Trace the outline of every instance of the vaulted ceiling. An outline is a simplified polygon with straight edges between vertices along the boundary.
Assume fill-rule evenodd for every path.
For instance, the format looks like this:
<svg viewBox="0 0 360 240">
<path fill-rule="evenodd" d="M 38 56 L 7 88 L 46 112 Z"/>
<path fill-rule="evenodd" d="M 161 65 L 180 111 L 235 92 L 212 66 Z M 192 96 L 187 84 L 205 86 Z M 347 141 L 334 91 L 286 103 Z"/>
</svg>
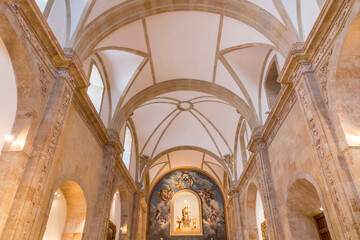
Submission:
<svg viewBox="0 0 360 240">
<path fill-rule="evenodd" d="M 148 177 L 153 181 L 156 175 L 181 166 L 200 168 L 215 176 L 222 184 L 224 172 L 233 180 L 241 174 L 235 170 L 231 171 L 223 160 L 224 156 L 231 155 L 239 163 L 239 138 L 240 126 L 245 120 L 248 132 L 261 127 L 266 120 L 269 109 L 264 83 L 271 63 L 275 61 L 279 73 L 293 43 L 305 40 L 323 5 L 326 0 L 311 0 L 307 1 L 291 0 L 215 0 L 211 1 L 185 0 L 168 1 L 106 0 L 76 0 L 66 4 L 64 0 L 50 0 L 51 4 L 43 5 L 37 0 L 59 41 L 64 47 L 73 49 L 83 62 L 85 72 L 90 73 L 91 65 L 96 63 L 105 84 L 105 92 L 100 114 L 106 126 L 118 130 L 122 136 L 125 124 L 130 124 L 135 138 L 136 150 L 136 157 L 147 155 L 152 161 L 148 168 Z M 61 13 L 67 16 L 62 22 Z"/>
</svg>

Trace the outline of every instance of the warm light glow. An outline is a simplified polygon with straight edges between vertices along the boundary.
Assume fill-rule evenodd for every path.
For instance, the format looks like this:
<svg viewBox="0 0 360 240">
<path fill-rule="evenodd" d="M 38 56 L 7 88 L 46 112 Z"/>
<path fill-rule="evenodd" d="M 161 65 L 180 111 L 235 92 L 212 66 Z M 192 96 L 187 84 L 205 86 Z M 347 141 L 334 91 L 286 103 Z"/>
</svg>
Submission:
<svg viewBox="0 0 360 240">
<path fill-rule="evenodd" d="M 323 211 L 324 210 L 321 206 L 320 209 L 320 211 Z"/>
<path fill-rule="evenodd" d="M 348 144 L 351 146 L 360 146 L 360 136 L 351 134 L 350 133 L 346 133 L 346 137 L 348 141 Z"/>
<path fill-rule="evenodd" d="M 57 195 L 58 193 L 59 192 L 55 192 L 54 195 Z"/>
<path fill-rule="evenodd" d="M 60 197 L 62 195 L 58 194 L 57 196 Z"/>
<path fill-rule="evenodd" d="M 5 141 L 9 142 L 13 141 L 14 137 L 11 135 L 9 135 L 5 137 Z"/>
<path fill-rule="evenodd" d="M 18 140 L 13 143 L 15 143 L 19 145 L 20 147 L 24 147 L 25 143 L 25 141 L 23 140 Z"/>
</svg>

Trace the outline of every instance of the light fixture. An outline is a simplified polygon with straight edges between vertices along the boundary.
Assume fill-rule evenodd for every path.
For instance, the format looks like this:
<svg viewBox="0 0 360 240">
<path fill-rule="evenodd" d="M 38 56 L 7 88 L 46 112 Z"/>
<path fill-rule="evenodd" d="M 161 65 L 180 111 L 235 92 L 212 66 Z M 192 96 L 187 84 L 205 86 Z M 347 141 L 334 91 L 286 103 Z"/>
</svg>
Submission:
<svg viewBox="0 0 360 240">
<path fill-rule="evenodd" d="M 324 210 L 321 206 L 320 209 L 320 211 L 323 211 Z"/>
<path fill-rule="evenodd" d="M 7 135 L 9 136 L 5 136 L 5 140 L 6 142 L 10 142 L 13 141 L 14 137 L 11 135 Z"/>
<path fill-rule="evenodd" d="M 58 194 L 57 197 L 60 197 L 62 195 Z"/>
<path fill-rule="evenodd" d="M 59 192 L 55 192 L 54 195 L 57 195 L 58 193 Z"/>
</svg>

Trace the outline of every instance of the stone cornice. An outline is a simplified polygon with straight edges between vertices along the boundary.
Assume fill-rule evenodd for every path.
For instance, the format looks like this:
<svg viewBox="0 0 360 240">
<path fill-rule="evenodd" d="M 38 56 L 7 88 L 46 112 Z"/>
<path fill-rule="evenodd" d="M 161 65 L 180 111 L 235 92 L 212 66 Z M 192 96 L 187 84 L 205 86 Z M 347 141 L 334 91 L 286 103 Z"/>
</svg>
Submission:
<svg viewBox="0 0 360 240">
<path fill-rule="evenodd" d="M 125 165 L 120 157 L 118 157 L 116 162 L 115 165 L 118 169 L 119 170 L 121 175 L 123 178 L 123 179 L 127 184 L 127 185 L 132 192 L 135 193 L 138 191 L 138 188 L 135 182 L 131 176 Z"/>
<path fill-rule="evenodd" d="M 252 154 L 251 154 L 248 161 L 244 167 L 244 169 L 235 187 L 235 190 L 233 191 L 240 192 L 243 187 L 247 185 L 248 181 L 253 177 L 257 169 L 256 168 L 256 158 L 254 153 Z"/>
</svg>

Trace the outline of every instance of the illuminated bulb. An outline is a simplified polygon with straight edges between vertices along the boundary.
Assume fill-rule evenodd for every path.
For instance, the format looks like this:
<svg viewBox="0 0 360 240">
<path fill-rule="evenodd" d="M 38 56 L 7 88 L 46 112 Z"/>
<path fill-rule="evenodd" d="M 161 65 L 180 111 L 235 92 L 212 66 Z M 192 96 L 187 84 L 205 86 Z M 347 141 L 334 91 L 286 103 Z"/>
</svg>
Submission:
<svg viewBox="0 0 360 240">
<path fill-rule="evenodd" d="M 62 195 L 58 194 L 57 196 L 60 197 Z"/>
<path fill-rule="evenodd" d="M 323 211 L 324 210 L 321 206 L 320 209 L 320 211 Z"/>
<path fill-rule="evenodd" d="M 9 135 L 5 137 L 5 141 L 9 142 L 13 141 L 14 137 L 11 135 Z"/>
<path fill-rule="evenodd" d="M 58 193 L 59 192 L 55 192 L 54 195 L 57 195 Z"/>
</svg>

